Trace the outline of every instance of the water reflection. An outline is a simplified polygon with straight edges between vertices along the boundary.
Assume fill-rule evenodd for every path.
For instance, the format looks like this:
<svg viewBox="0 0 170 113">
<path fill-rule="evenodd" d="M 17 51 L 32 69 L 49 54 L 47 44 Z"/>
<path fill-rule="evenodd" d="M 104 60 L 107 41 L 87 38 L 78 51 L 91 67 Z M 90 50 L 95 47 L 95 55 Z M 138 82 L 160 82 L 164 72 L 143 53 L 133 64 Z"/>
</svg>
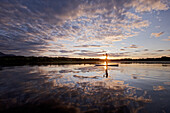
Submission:
<svg viewBox="0 0 170 113">
<path fill-rule="evenodd" d="M 104 67 L 105 70 L 105 74 L 102 76 L 108 78 L 108 62 L 106 60 Z"/>
<path fill-rule="evenodd" d="M 2 106 L 0 110 L 4 110 L 9 109 L 13 107 L 24 106 L 29 105 L 31 109 L 36 109 L 37 106 L 41 106 L 42 110 L 46 109 L 42 106 L 47 106 L 47 110 L 53 109 L 56 111 L 63 110 L 67 110 L 71 112 L 98 112 L 102 113 L 109 112 L 150 112 L 154 112 L 153 109 L 148 109 L 147 105 L 159 111 L 163 105 L 165 111 L 168 112 L 169 110 L 168 108 L 169 104 L 165 102 L 170 100 L 169 98 L 170 90 L 170 85 L 167 85 L 170 83 L 169 74 L 169 67 L 160 68 L 160 66 L 156 67 L 141 66 L 135 65 L 122 65 L 119 67 L 109 67 L 109 74 L 108 71 L 108 65 L 105 65 L 103 70 L 103 66 L 83 65 L 69 65 L 61 66 L 53 65 L 51 66 L 36 66 L 32 67 L 28 66 L 20 66 L 12 68 L 4 68 L 0 72 L 0 106 Z M 154 108 L 154 105 L 158 103 L 162 105 Z M 103 71 L 106 71 L 104 77 L 102 77 Z M 156 99 L 161 94 L 160 100 Z M 132 75 L 133 76 L 138 77 L 132 79 Z"/>
</svg>

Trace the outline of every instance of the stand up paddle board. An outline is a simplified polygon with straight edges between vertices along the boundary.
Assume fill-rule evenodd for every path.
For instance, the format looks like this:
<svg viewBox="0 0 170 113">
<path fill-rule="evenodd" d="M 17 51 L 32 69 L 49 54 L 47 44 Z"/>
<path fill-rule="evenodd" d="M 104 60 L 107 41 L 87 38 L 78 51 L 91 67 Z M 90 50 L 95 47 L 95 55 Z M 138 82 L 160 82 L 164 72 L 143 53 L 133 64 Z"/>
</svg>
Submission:
<svg viewBox="0 0 170 113">
<path fill-rule="evenodd" d="M 118 64 L 108 65 L 97 64 L 94 66 L 120 66 Z"/>
</svg>

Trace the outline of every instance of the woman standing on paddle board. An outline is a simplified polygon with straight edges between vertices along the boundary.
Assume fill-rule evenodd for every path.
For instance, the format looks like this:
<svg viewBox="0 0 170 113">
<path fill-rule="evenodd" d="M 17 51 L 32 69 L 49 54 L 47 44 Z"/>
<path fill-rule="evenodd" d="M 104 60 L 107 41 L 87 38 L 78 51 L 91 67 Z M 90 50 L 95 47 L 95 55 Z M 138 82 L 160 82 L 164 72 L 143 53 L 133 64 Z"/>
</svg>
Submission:
<svg viewBox="0 0 170 113">
<path fill-rule="evenodd" d="M 106 60 L 105 58 L 106 62 L 106 65 L 108 65 L 108 58 L 107 60 L 108 54 L 106 52 Z"/>
</svg>

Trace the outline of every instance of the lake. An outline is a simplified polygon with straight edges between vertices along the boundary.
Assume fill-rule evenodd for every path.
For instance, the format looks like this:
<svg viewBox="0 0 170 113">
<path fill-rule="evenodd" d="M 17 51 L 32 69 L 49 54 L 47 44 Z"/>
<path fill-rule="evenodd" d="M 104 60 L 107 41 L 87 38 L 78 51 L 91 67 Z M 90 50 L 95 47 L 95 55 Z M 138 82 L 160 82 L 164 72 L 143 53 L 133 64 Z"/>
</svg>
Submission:
<svg viewBox="0 0 170 113">
<path fill-rule="evenodd" d="M 144 113 L 142 112 L 151 113 L 170 113 L 170 64 L 145 64 L 133 63 L 131 64 L 121 64 L 117 67 L 111 66 L 96 66 L 93 64 L 58 65 L 32 66 L 20 66 L 4 67 L 0 67 L 0 111 L 9 112 L 24 112 L 24 110 L 32 112 L 49 112 L 67 112 L 72 113 L 76 112 L 93 113 L 111 113 L 109 112 L 118 113 Z"/>
</svg>

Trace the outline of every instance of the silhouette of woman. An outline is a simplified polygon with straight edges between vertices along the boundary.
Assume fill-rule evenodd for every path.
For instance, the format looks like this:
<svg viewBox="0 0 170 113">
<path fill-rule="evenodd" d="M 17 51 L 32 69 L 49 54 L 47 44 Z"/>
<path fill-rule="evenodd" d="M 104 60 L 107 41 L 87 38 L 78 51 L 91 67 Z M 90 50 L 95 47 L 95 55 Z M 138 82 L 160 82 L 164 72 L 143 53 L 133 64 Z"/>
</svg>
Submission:
<svg viewBox="0 0 170 113">
<path fill-rule="evenodd" d="M 105 57 L 106 63 L 106 67 L 108 65 L 108 61 L 107 57 L 108 59 L 108 54 L 106 52 L 106 59 Z"/>
</svg>

